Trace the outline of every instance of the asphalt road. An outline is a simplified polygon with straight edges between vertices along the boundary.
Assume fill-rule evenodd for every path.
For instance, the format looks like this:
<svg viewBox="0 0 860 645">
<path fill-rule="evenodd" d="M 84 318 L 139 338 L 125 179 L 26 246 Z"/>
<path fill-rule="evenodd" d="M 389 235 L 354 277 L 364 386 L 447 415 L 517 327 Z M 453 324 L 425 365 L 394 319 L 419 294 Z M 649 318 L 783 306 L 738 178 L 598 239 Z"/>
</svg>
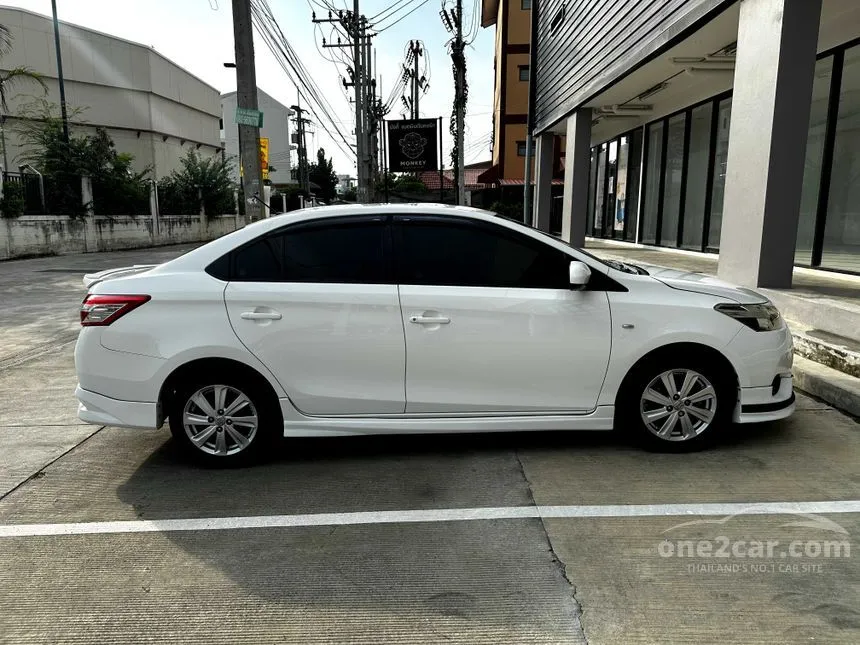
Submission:
<svg viewBox="0 0 860 645">
<path fill-rule="evenodd" d="M 801 394 L 797 414 L 782 423 L 732 429 L 715 449 L 690 455 L 647 454 L 631 448 L 612 433 L 552 433 L 292 440 L 262 466 L 238 470 L 209 470 L 190 465 L 177 453 L 167 431 L 143 432 L 82 425 L 75 419 L 73 347 L 81 274 L 92 269 L 167 259 L 179 248 L 0 263 L 0 402 L 0 643 L 607 643 L 860 643 L 860 434 L 857 422 Z M 754 551 L 756 542 L 774 542 L 771 555 Z"/>
</svg>

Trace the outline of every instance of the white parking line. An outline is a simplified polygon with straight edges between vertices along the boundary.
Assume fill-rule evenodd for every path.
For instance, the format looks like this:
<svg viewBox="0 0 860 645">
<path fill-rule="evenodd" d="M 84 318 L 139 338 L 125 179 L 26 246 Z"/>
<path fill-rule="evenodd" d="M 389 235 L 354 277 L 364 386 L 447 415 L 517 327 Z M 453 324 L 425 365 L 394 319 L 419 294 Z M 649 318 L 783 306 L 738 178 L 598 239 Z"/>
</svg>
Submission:
<svg viewBox="0 0 860 645">
<path fill-rule="evenodd" d="M 0 525 L 0 538 L 19 537 L 160 532 L 277 528 L 429 522 L 524 519 L 665 517 L 672 516 L 716 516 L 736 514 L 769 515 L 788 513 L 808 513 L 827 514 L 860 513 L 860 500 L 842 501 L 680 504 L 632 505 L 481 507 L 471 508 L 386 511 L 231 517 L 40 524 L 12 524 Z"/>
</svg>

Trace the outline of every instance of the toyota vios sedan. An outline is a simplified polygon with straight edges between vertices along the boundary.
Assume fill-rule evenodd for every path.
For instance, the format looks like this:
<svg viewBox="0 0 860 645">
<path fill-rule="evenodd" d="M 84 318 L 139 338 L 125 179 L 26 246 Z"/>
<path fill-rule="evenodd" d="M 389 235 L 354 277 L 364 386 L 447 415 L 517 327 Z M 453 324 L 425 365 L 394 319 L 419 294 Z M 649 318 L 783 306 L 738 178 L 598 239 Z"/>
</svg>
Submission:
<svg viewBox="0 0 860 645">
<path fill-rule="evenodd" d="M 85 277 L 89 292 L 81 305 L 81 330 L 75 353 L 80 420 L 96 424 L 157 430 L 167 421 L 176 440 L 193 455 L 217 463 L 239 462 L 262 453 L 274 438 L 368 434 L 624 429 L 645 443 L 671 450 L 701 445 L 729 424 L 779 419 L 794 412 L 791 335 L 777 310 L 763 295 L 700 275 L 602 261 L 553 237 L 477 209 L 424 204 L 329 207 L 303 210 L 257 222 L 158 266 L 128 267 Z"/>
</svg>

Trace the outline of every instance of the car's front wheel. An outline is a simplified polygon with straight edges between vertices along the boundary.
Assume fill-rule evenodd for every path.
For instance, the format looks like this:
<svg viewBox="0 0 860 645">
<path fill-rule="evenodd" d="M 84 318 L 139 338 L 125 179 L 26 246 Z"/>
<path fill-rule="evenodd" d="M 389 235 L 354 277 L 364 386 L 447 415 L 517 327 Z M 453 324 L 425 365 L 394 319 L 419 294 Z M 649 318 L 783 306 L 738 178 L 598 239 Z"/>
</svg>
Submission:
<svg viewBox="0 0 860 645">
<path fill-rule="evenodd" d="M 638 370 L 627 387 L 622 403 L 624 424 L 649 448 L 666 451 L 681 451 L 701 448 L 712 440 L 718 429 L 729 424 L 736 400 L 736 393 L 730 379 L 718 369 L 704 362 L 678 360 L 650 364 Z"/>
<path fill-rule="evenodd" d="M 189 455 L 203 462 L 213 465 L 240 465 L 257 459 L 270 441 L 276 414 L 267 396 L 252 383 L 230 378 L 216 379 L 209 383 L 198 380 L 189 383 L 177 390 L 172 400 L 169 418 L 171 431 L 174 437 Z"/>
</svg>

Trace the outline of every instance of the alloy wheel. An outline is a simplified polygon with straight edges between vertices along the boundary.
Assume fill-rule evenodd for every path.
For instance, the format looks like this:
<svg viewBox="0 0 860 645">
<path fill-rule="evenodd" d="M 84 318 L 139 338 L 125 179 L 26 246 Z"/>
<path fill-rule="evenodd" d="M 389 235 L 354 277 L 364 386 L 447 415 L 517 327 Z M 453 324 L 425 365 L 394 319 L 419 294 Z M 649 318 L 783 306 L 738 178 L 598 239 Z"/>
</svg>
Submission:
<svg viewBox="0 0 860 645">
<path fill-rule="evenodd" d="M 185 432 L 193 445 L 203 452 L 211 455 L 222 456 L 234 455 L 246 449 L 254 439 L 258 430 L 258 414 L 250 398 L 238 389 L 227 385 L 211 385 L 199 389 L 188 398 L 183 410 L 182 421 Z"/>
<path fill-rule="evenodd" d="M 673 369 L 662 372 L 645 387 L 640 399 L 640 413 L 642 420 L 649 431 L 660 439 L 676 442 L 687 441 L 701 435 L 711 424 L 715 416 L 717 405 L 717 393 L 711 382 L 700 373 L 690 369 Z"/>
</svg>

